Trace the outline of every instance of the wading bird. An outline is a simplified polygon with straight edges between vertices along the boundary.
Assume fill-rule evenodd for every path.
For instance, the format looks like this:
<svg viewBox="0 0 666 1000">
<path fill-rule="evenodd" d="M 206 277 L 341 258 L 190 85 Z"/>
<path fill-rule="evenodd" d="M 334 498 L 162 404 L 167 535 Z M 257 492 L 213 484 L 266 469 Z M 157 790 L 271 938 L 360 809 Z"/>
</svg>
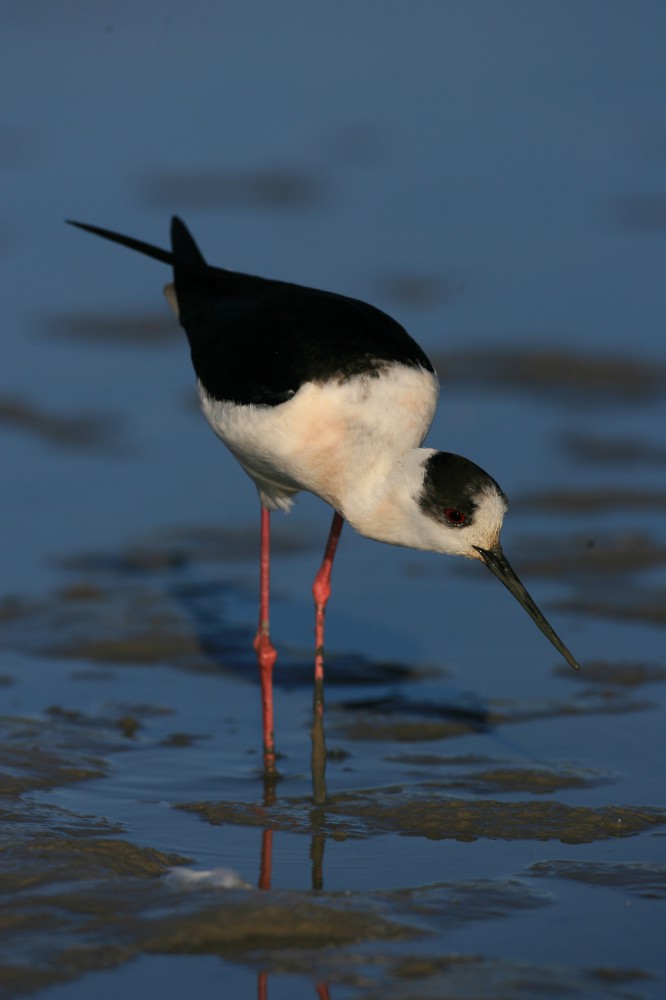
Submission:
<svg viewBox="0 0 666 1000">
<path fill-rule="evenodd" d="M 272 674 L 277 655 L 269 634 L 270 513 L 289 510 L 298 491 L 309 491 L 329 503 L 334 512 L 323 561 L 313 584 L 315 607 L 315 722 L 323 713 L 323 653 L 325 608 L 329 597 L 332 566 L 343 520 L 364 536 L 383 542 L 482 561 L 505 585 L 574 670 L 579 666 L 518 579 L 502 551 L 499 535 L 508 502 L 496 481 L 473 462 L 456 454 L 420 447 L 435 413 L 439 381 L 427 356 L 400 324 L 375 307 L 347 296 L 229 271 L 207 264 L 185 225 L 174 216 L 171 227 L 171 252 L 95 226 L 74 222 L 75 226 L 173 266 L 174 281 L 164 292 L 188 337 L 202 411 L 212 428 L 256 484 L 261 505 L 260 614 L 254 643 L 259 665 L 262 694 L 264 774 L 275 774 Z"/>
</svg>

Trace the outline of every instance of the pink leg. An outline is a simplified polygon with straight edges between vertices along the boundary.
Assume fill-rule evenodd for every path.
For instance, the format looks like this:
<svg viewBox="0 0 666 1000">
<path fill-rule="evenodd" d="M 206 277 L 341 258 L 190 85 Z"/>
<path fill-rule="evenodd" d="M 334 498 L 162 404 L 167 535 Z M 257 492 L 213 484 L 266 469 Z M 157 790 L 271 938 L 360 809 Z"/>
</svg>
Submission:
<svg viewBox="0 0 666 1000">
<path fill-rule="evenodd" d="M 270 511 L 262 505 L 261 510 L 260 592 L 260 608 L 258 628 L 254 641 L 254 646 L 259 664 L 262 698 L 263 740 L 264 772 L 266 776 L 272 776 L 276 774 L 275 763 L 274 722 L 272 672 L 277 657 L 277 653 L 270 639 L 269 630 L 269 587 L 270 565 Z"/>
<path fill-rule="evenodd" d="M 312 590 L 315 603 L 315 684 L 319 683 L 323 684 L 324 674 L 324 635 L 325 609 L 331 593 L 331 586 L 330 582 L 333 562 L 343 523 L 342 517 L 336 511 L 334 515 L 329 534 L 322 564 L 315 578 Z"/>
<path fill-rule="evenodd" d="M 325 610 L 331 591 L 331 576 L 333 561 L 343 523 L 342 517 L 336 512 L 333 517 L 322 564 L 315 578 L 312 590 L 315 603 L 315 670 L 313 703 L 312 754 L 313 795 L 315 803 L 324 804 L 326 797 L 325 772 L 326 753 L 323 724 L 324 694 L 324 636 Z"/>
</svg>

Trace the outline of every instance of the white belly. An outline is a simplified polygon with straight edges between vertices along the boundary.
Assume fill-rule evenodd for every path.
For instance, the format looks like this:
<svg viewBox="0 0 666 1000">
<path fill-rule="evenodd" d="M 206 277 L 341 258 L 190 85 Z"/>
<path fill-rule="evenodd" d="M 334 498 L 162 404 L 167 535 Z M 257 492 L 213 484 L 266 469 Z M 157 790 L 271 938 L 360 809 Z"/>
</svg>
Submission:
<svg viewBox="0 0 666 1000">
<path fill-rule="evenodd" d="M 242 405 L 213 400 L 199 384 L 199 393 L 203 412 L 214 431 L 232 452 L 256 484 L 262 501 L 268 508 L 288 510 L 293 502 L 293 495 L 302 490 L 314 493 L 329 503 L 344 516 L 347 498 L 377 489 L 399 457 L 421 444 L 434 417 L 439 386 L 436 376 L 424 369 L 396 365 L 385 368 L 377 377 L 364 375 L 326 384 L 305 383 L 291 399 L 277 406 Z"/>
</svg>

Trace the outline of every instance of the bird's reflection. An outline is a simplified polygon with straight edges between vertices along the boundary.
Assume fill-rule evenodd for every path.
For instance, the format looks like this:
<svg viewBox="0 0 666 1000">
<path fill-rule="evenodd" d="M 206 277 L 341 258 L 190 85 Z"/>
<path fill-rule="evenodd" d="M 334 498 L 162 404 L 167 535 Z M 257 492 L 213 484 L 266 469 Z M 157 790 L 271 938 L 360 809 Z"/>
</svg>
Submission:
<svg viewBox="0 0 666 1000">
<path fill-rule="evenodd" d="M 268 1000 L 268 972 L 262 971 L 258 977 L 258 985 L 257 994 L 258 1000 Z M 323 983 L 317 983 L 315 987 L 316 996 L 321 1000 L 331 1000 L 331 995 L 327 984 Z"/>
<path fill-rule="evenodd" d="M 325 802 L 326 795 L 325 774 L 326 753 L 323 720 L 323 703 L 319 701 L 315 692 L 313 711 L 312 740 L 312 762 L 313 802 L 312 823 L 314 831 L 311 838 L 309 854 L 311 862 L 311 886 L 314 891 L 321 891 L 324 886 L 323 864 L 326 838 L 324 832 L 316 830 L 323 817 L 321 807 Z M 274 835 L 275 831 L 267 826 L 262 832 L 258 887 L 262 891 L 270 891 L 272 887 L 272 870 Z M 277 803 L 277 778 L 273 775 L 264 775 L 264 789 L 263 804 L 265 808 L 270 808 Z M 263 970 L 258 974 L 257 987 L 258 1000 L 268 1000 L 268 972 Z M 316 996 L 321 1000 L 331 1000 L 329 988 L 325 982 L 314 983 Z"/>
</svg>

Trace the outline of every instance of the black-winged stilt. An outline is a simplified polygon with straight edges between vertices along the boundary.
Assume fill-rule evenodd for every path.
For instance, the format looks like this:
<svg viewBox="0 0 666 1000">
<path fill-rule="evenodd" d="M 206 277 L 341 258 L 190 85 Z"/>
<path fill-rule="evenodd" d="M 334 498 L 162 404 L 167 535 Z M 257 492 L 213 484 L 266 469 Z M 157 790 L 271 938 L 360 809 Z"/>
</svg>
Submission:
<svg viewBox="0 0 666 1000">
<path fill-rule="evenodd" d="M 263 712 L 264 773 L 275 774 L 272 672 L 277 655 L 269 634 L 270 511 L 289 510 L 298 491 L 312 491 L 335 510 L 323 560 L 312 587 L 315 603 L 315 719 L 323 713 L 323 652 L 325 608 L 329 597 L 332 566 L 343 520 L 367 537 L 383 542 L 481 560 L 505 585 L 574 670 L 579 666 L 529 595 L 503 554 L 499 536 L 508 501 L 497 483 L 477 465 L 462 456 L 420 447 L 437 407 L 438 379 L 426 354 L 394 319 L 369 304 L 337 294 L 208 266 L 183 222 L 174 217 L 171 228 L 172 252 L 98 227 L 75 222 L 75 226 L 172 265 L 175 280 L 164 292 L 188 336 L 202 410 L 209 423 L 256 484 L 261 504 L 260 615 L 254 644 L 260 668 Z"/>
</svg>

